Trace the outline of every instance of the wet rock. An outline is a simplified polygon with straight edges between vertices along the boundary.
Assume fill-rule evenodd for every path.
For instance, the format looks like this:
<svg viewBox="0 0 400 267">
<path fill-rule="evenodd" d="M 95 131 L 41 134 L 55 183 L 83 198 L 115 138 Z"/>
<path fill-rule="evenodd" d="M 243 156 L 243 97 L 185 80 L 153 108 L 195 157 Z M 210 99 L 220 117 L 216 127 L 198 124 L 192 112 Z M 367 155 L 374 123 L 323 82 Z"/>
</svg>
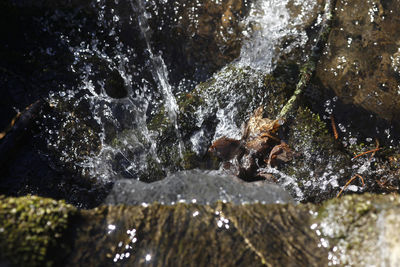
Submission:
<svg viewBox="0 0 400 267">
<path fill-rule="evenodd" d="M 87 175 L 87 171 L 76 166 L 89 165 L 87 159 L 98 154 L 102 146 L 99 132 L 102 130 L 91 112 L 88 97 L 91 93 L 81 91 L 83 81 L 98 79 L 93 82 L 93 94 L 100 93 L 99 87 L 104 91 L 104 87 L 121 89 L 121 77 L 114 73 L 116 65 L 103 56 L 107 54 L 116 59 L 115 50 L 105 48 L 118 46 L 114 38 L 109 34 L 113 26 L 104 21 L 111 22 L 108 12 L 102 19 L 98 17 L 98 10 L 92 1 L 10 1 L 0 3 L 1 23 L 0 27 L 1 37 L 0 53 L 2 60 L 0 64 L 0 85 L 2 96 L 0 107 L 0 130 L 9 123 L 15 112 L 24 108 L 38 99 L 44 98 L 54 106 L 56 101 L 64 102 L 59 106 L 41 113 L 35 121 L 32 131 L 27 132 L 26 141 L 15 156 L 8 158 L 8 164 L 1 170 L 0 193 L 10 195 L 22 195 L 31 193 L 65 199 L 81 207 L 98 205 L 97 195 L 104 195 L 107 186 L 97 184 L 91 179 L 80 178 Z M 116 97 L 123 97 L 121 93 L 109 93 Z M 70 100 L 71 95 L 76 97 L 69 103 L 64 103 Z M 131 36 L 139 35 L 132 29 Z M 59 99 L 51 99 L 56 94 Z M 98 20 L 103 20 L 104 24 L 100 24 Z M 84 77 L 88 71 L 90 75 Z"/>
<path fill-rule="evenodd" d="M 376 265 L 397 266 L 400 262 L 400 258 L 397 252 L 399 249 L 399 218 L 400 200 L 398 195 L 375 195 L 366 194 L 362 195 L 354 195 L 329 201 L 319 208 L 315 226 L 320 231 L 324 239 L 321 243 L 325 242 L 325 245 L 330 249 L 329 258 L 332 264 L 357 266 Z"/>
<path fill-rule="evenodd" d="M 320 266 L 326 264 L 328 256 L 325 248 L 318 248 L 319 237 L 310 227 L 310 214 L 305 206 L 296 207 L 291 205 L 241 205 L 223 204 L 219 202 L 213 205 L 183 204 L 168 206 L 154 204 L 147 207 L 139 206 L 106 206 L 87 212 L 82 212 L 83 221 L 77 232 L 77 238 L 74 246 L 76 250 L 71 255 L 67 264 L 74 265 L 84 262 L 91 265 L 99 262 L 120 265 L 143 265 L 147 264 L 164 265 L 201 266 L 205 265 L 226 266 L 241 266 L 286 265 Z"/>
<path fill-rule="evenodd" d="M 41 145 L 42 151 L 49 154 L 49 158 L 52 158 L 53 162 L 66 170 L 76 171 L 78 169 L 77 165 L 86 161 L 87 159 L 100 153 L 102 146 L 102 139 L 99 133 L 103 126 L 94 118 L 86 107 L 90 102 L 86 99 L 80 99 L 72 102 L 64 100 L 64 97 L 59 96 L 53 98 L 51 101 L 52 108 L 42 115 L 39 121 L 40 137 L 36 142 Z"/>
<path fill-rule="evenodd" d="M 317 68 L 316 77 L 324 87 L 332 90 L 344 104 L 353 105 L 349 110 L 362 108 L 366 118 L 371 114 L 390 122 L 398 121 L 400 112 L 399 105 L 400 97 L 398 93 L 398 87 L 400 76 L 398 65 L 399 44 L 400 36 L 398 30 L 400 6 L 397 0 L 392 1 L 375 1 L 366 3 L 362 1 L 337 1 L 334 21 L 327 46 Z M 370 122 L 363 124 L 359 117 L 359 112 L 353 115 L 347 111 L 344 117 L 358 118 L 357 123 L 369 128 Z"/>
<path fill-rule="evenodd" d="M 280 2 L 260 1 L 253 1 L 249 16 L 244 20 L 247 27 L 244 32 L 247 37 L 243 42 L 240 59 L 240 63 L 255 68 L 262 69 L 267 72 L 272 72 L 281 60 L 286 61 L 290 59 L 295 61 L 299 64 L 307 62 L 311 51 L 311 47 L 315 44 L 320 26 L 324 7 L 327 1 L 310 1 L 308 0 L 300 2 L 291 0 L 285 0 Z"/>
<path fill-rule="evenodd" d="M 179 118 L 179 123 L 182 127 L 183 131 L 182 133 L 184 138 L 192 138 L 191 142 L 196 152 L 204 153 L 206 151 L 197 151 L 200 147 L 197 142 L 206 144 L 223 136 L 230 138 L 240 139 L 242 132 L 241 128 L 251 115 L 256 108 L 263 106 L 266 117 L 275 118 L 292 92 L 292 88 L 284 82 L 270 74 L 266 74 L 248 67 L 241 68 L 229 65 L 216 74 L 210 79 L 204 83 L 200 83 L 193 92 L 181 95 L 179 101 L 181 114 Z"/>
<path fill-rule="evenodd" d="M 272 265 L 277 266 L 311 266 L 342 265 L 363 266 L 369 264 L 397 266 L 399 262 L 398 247 L 400 198 L 396 195 L 381 196 L 365 194 L 348 196 L 325 202 L 321 205 L 301 204 L 253 204 L 237 205 L 219 202 L 209 205 L 190 204 L 162 205 L 156 203 L 148 205 L 134 206 L 104 206 L 90 210 L 77 210 L 61 202 L 37 197 L 11 198 L 0 198 L 0 217 L 2 224 L 0 228 L 0 260 L 2 264 L 22 264 L 29 262 L 31 266 L 56 264 L 75 265 L 144 265 L 148 264 L 161 265 L 181 265 L 256 266 Z"/>
<path fill-rule="evenodd" d="M 118 72 L 118 71 L 114 70 L 108 75 L 107 75 L 105 83 L 105 90 L 108 96 L 112 97 L 117 99 L 126 97 L 128 96 L 128 92 L 125 83 L 123 79 Z"/>
<path fill-rule="evenodd" d="M 210 171 L 191 170 L 179 172 L 168 176 L 163 180 L 149 184 L 134 180 L 117 180 L 105 203 L 114 205 L 118 204 L 137 205 L 144 203 L 149 203 L 158 202 L 168 204 L 181 202 L 182 201 L 188 203 L 192 202 L 200 204 L 216 203 L 219 200 L 227 201 L 235 204 L 239 204 L 247 202 L 278 203 L 286 203 L 292 201 L 290 196 L 278 186 L 264 182 L 246 183 L 234 176 L 222 172 Z"/>
<path fill-rule="evenodd" d="M 196 86 L 195 90 L 189 93 L 183 93 L 178 98 L 179 111 L 178 122 L 180 138 L 177 136 L 177 132 L 163 107 L 148 121 L 148 128 L 156 143 L 156 152 L 161 168 L 172 172 L 183 168 L 190 169 L 198 167 L 212 169 L 219 168 L 218 158 L 206 156 L 207 149 L 213 141 L 227 134 L 229 138 L 241 139 L 241 128 L 255 109 L 262 105 L 267 113 L 275 117 L 291 92 L 291 86 L 287 86 L 282 80 L 271 75 L 249 68 L 239 68 L 229 65 L 216 74 L 210 79 Z M 179 154 L 179 138 L 182 142 L 182 158 Z"/>
<path fill-rule="evenodd" d="M 252 0 L 204 1 L 200 5 L 195 1 L 175 1 L 172 3 L 161 1 L 152 1 L 147 3 L 146 9 L 148 12 L 150 26 L 153 31 L 152 42 L 157 52 L 159 50 L 163 51 L 163 56 L 171 71 L 170 76 L 171 82 L 175 83 L 185 77 L 191 77 L 198 81 L 204 80 L 217 70 L 224 66 L 239 56 L 243 34 L 242 33 L 244 26 L 241 22 L 248 13 Z"/>
<path fill-rule="evenodd" d="M 288 123 L 287 136 L 288 145 L 293 149 L 296 154 L 293 160 L 285 164 L 282 164 L 281 173 L 277 175 L 280 184 L 286 184 L 286 189 L 290 189 L 291 193 L 304 201 L 319 202 L 332 198 L 336 194 L 339 189 L 339 185 L 344 184 L 350 178 L 353 165 L 350 155 L 343 151 L 335 141 L 334 136 L 328 130 L 326 123 L 320 119 L 319 115 L 312 112 L 309 109 L 300 107 L 294 116 Z"/>
</svg>

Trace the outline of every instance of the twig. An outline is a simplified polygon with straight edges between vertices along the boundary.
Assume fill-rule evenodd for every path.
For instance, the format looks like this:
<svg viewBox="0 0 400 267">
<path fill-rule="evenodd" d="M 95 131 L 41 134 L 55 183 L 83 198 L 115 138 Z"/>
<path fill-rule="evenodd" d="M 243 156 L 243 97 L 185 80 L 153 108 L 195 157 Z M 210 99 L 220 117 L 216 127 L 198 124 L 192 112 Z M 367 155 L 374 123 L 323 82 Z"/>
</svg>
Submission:
<svg viewBox="0 0 400 267">
<path fill-rule="evenodd" d="M 41 110 L 44 108 L 47 103 L 42 100 L 38 100 L 32 104 L 25 109 L 14 123 L 11 128 L 0 141 L 0 169 L 9 160 L 12 154 L 16 152 L 18 146 L 22 143 L 24 138 L 29 134 L 32 127 Z"/>
<path fill-rule="evenodd" d="M 330 115 L 332 129 L 333 131 L 335 140 L 339 139 L 338 138 L 338 134 L 335 123 L 333 115 Z"/>
<path fill-rule="evenodd" d="M 362 156 L 366 154 L 373 153 L 371 158 L 372 158 L 375 152 L 381 150 L 381 148 L 377 148 L 367 151 L 361 153 L 352 158 L 353 159 L 355 159 Z"/>
<path fill-rule="evenodd" d="M 282 109 L 278 117 L 284 119 L 285 119 L 290 111 L 295 109 L 297 105 L 298 100 L 308 85 L 314 72 L 322 50 L 322 46 L 327 42 L 329 34 L 331 29 L 331 25 L 333 18 L 333 10 L 337 0 L 328 0 L 325 5 L 324 9 L 324 13 L 323 20 L 321 23 L 321 28 L 318 34 L 317 40 L 316 44 L 312 47 L 312 53 L 309 60 L 303 67 L 300 72 L 300 77 L 299 81 L 296 86 L 294 93 Z"/>
<path fill-rule="evenodd" d="M 372 153 L 371 158 L 370 156 L 369 161 L 371 161 L 377 151 L 381 150 L 381 148 L 379 148 L 379 142 L 377 138 L 376 140 L 376 148 L 374 149 L 363 152 L 353 157 L 352 159 L 355 159 L 362 156 L 366 154 Z"/>
<path fill-rule="evenodd" d="M 372 153 L 369 159 L 370 162 L 374 156 L 377 150 L 378 152 L 379 148 L 378 150 L 379 146 L 379 142 L 378 139 L 375 139 L 376 143 L 376 148 L 374 149 L 378 149 Z"/>
<path fill-rule="evenodd" d="M 354 179 L 358 177 L 359 178 L 361 179 L 363 187 L 365 186 L 364 180 L 362 176 L 358 174 L 355 174 L 354 176 L 349 179 L 345 185 L 337 195 L 336 197 L 338 198 L 342 193 L 349 185 Z"/>
</svg>

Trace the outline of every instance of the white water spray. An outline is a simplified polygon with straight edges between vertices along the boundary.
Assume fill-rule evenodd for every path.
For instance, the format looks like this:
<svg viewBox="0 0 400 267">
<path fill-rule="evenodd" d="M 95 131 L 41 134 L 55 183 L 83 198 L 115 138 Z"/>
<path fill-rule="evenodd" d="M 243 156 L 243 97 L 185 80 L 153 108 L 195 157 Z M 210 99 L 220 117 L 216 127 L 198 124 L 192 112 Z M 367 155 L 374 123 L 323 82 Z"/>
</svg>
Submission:
<svg viewBox="0 0 400 267">
<path fill-rule="evenodd" d="M 131 0 L 130 2 L 133 11 L 138 10 L 138 20 L 140 29 L 142 34 L 145 39 L 146 44 L 150 59 L 152 63 L 152 67 L 151 71 L 154 77 L 158 82 L 162 90 L 162 94 L 164 99 L 165 109 L 167 112 L 170 120 L 174 127 L 177 136 L 179 141 L 179 151 L 181 159 L 183 146 L 181 135 L 179 130 L 177 117 L 179 113 L 179 108 L 177 104 L 176 100 L 172 92 L 172 88 L 168 80 L 168 71 L 165 62 L 160 54 L 155 54 L 151 46 L 151 30 L 150 26 L 148 22 L 149 15 L 143 5 L 142 0 L 137 0 L 135 1 L 137 5 L 135 9 L 134 0 Z"/>
</svg>

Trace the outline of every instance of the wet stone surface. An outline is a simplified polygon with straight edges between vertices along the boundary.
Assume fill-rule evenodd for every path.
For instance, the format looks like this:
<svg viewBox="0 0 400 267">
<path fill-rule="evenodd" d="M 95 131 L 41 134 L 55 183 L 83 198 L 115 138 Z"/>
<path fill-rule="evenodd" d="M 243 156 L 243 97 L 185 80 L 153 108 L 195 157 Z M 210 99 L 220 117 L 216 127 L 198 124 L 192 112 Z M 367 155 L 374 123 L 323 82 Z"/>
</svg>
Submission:
<svg viewBox="0 0 400 267">
<path fill-rule="evenodd" d="M 399 63 L 400 35 L 398 28 L 400 21 L 400 4 L 399 0 L 385 1 L 351 1 L 341 0 L 336 2 L 335 17 L 327 46 L 318 65 L 316 77 L 324 87 L 332 89 L 342 103 L 355 106 L 351 110 L 364 109 L 368 113 L 393 123 L 397 124 L 400 114 L 399 103 L 400 99 L 399 90 L 400 72 Z M 350 109 L 348 116 L 352 117 Z"/>
<path fill-rule="evenodd" d="M 104 263 L 119 265 L 132 264 L 142 266 L 148 264 L 161 265 L 194 266 L 214 265 L 223 266 L 242 266 L 287 265 L 293 264 L 298 265 L 317 266 L 327 262 L 327 249 L 318 247 L 318 236 L 309 226 L 311 217 L 306 207 L 295 207 L 291 205 L 233 205 L 229 203 L 225 204 L 220 202 L 213 205 L 181 204 L 166 206 L 155 204 L 147 206 L 104 206 L 97 209 L 82 213 L 82 223 L 78 230 L 78 237 L 75 242 L 76 253 L 71 253 L 68 264 L 72 265 L 81 263 L 92 264 L 100 261 Z"/>
<path fill-rule="evenodd" d="M 381 196 L 365 194 L 348 196 L 324 202 L 320 205 L 304 204 L 253 204 L 237 205 L 219 202 L 209 205 L 179 203 L 174 205 L 146 204 L 129 206 L 121 205 L 102 206 L 91 210 L 78 210 L 62 202 L 38 197 L 0 198 L 0 217 L 4 222 L 0 228 L 0 239 L 9 241 L 1 243 L 0 263 L 5 264 L 10 263 L 21 264 L 28 260 L 35 266 L 61 261 L 67 266 L 84 264 L 89 265 L 101 263 L 105 265 L 122 266 L 129 264 L 142 266 L 150 264 L 157 265 L 199 266 L 211 264 L 221 266 L 274 266 L 281 265 L 312 266 L 341 265 L 364 266 L 369 263 L 380 265 L 383 261 L 390 266 L 397 266 L 399 259 L 397 252 L 399 248 L 398 235 L 399 230 L 398 213 L 400 206 L 399 197 L 394 195 Z M 58 247 L 58 254 L 47 253 Z M 19 257 L 14 257 L 15 249 L 20 251 Z M 24 220 L 25 224 L 15 227 L 20 220 Z M 28 241 L 24 238 L 27 234 L 32 237 Z"/>
</svg>

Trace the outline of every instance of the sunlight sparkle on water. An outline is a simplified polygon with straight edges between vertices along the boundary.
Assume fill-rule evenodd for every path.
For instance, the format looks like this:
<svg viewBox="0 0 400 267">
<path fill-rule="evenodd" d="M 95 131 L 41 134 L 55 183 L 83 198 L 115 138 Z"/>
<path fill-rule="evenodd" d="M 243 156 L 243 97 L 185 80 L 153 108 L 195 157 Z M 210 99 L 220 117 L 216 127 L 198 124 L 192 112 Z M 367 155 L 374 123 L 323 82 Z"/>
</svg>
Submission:
<svg viewBox="0 0 400 267">
<path fill-rule="evenodd" d="M 107 228 L 108 230 L 107 234 L 108 233 L 109 234 L 115 230 L 116 228 L 116 226 L 112 224 L 109 224 Z"/>
<path fill-rule="evenodd" d="M 151 260 L 152 256 L 149 254 L 148 253 L 145 257 L 145 259 L 147 262 Z"/>
</svg>

